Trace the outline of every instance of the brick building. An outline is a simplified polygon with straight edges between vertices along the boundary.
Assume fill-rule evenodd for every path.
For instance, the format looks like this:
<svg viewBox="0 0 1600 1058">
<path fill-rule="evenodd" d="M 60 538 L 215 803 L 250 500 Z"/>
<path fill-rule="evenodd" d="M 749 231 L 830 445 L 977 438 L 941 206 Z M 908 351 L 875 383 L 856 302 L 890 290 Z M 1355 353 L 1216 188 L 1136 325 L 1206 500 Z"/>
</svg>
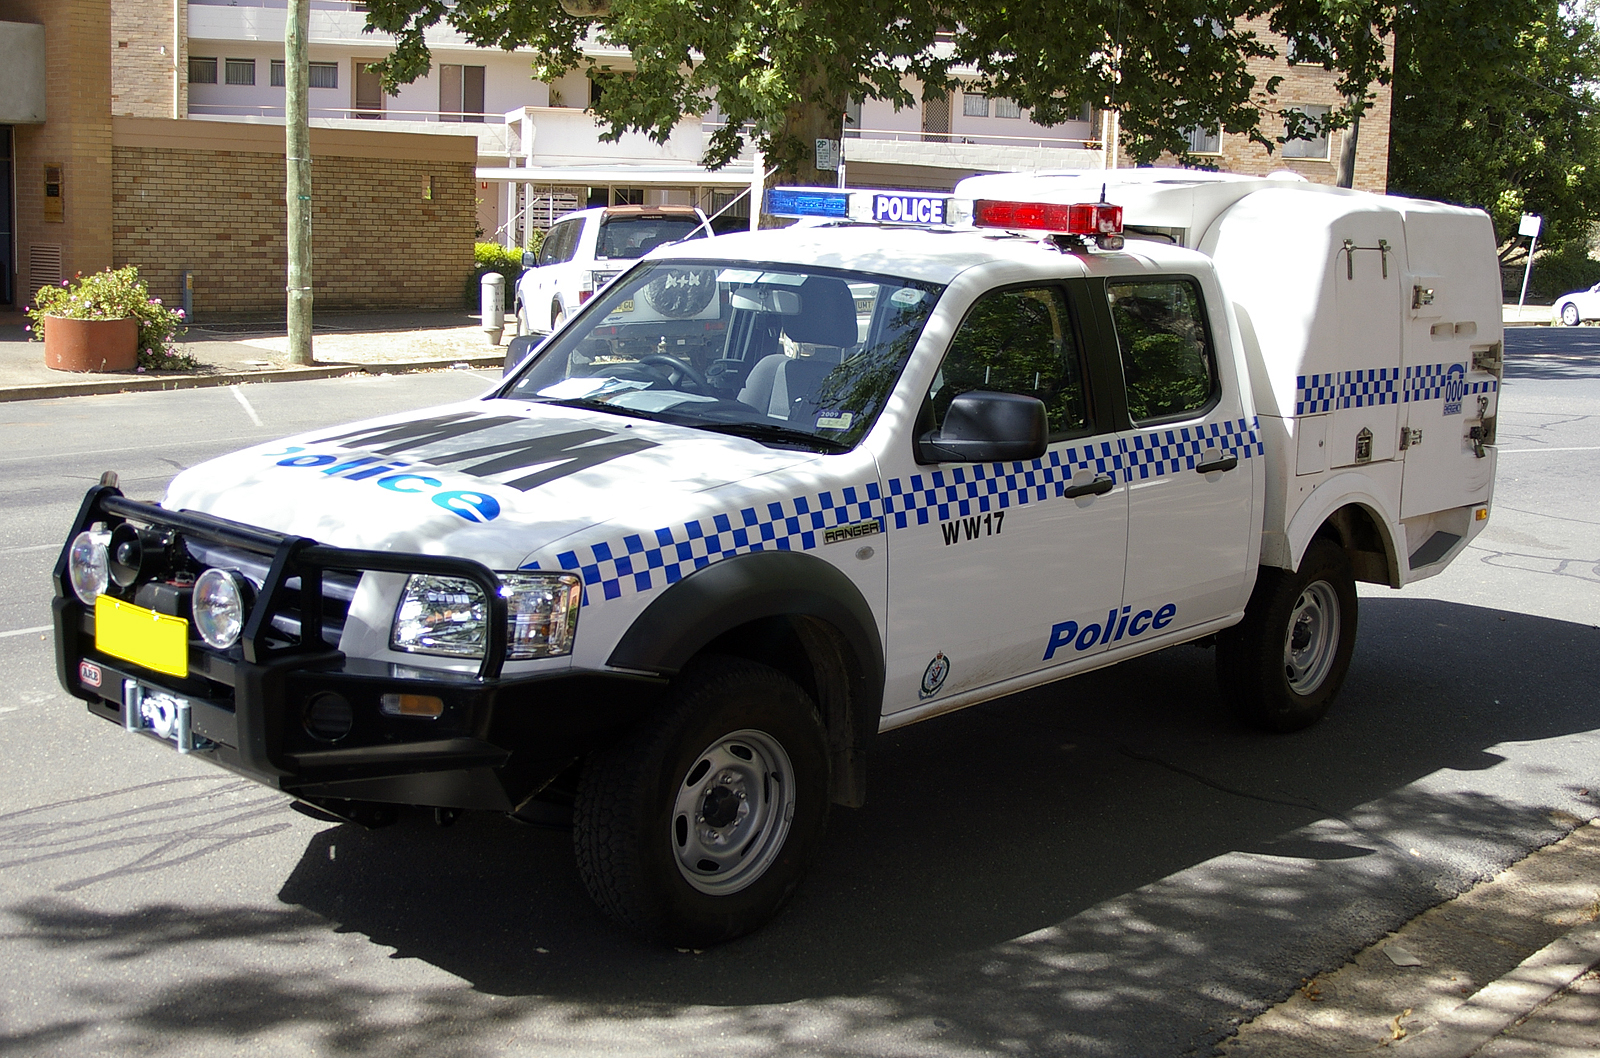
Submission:
<svg viewBox="0 0 1600 1058">
<path fill-rule="evenodd" d="M 1335 184 L 1347 130 L 1340 130 L 1316 140 L 1298 140 L 1278 145 L 1272 153 L 1243 136 L 1195 129 L 1190 134 L 1191 149 L 1223 171 L 1259 175 L 1288 169 L 1315 183 Z M 1279 59 L 1251 59 L 1247 67 L 1261 85 L 1273 77 L 1283 78 L 1273 101 L 1264 103 L 1263 129 L 1269 137 L 1283 135 L 1284 127 L 1278 114 L 1287 109 L 1300 109 L 1312 116 L 1325 115 L 1343 103 L 1336 86 L 1340 74 L 1315 66 L 1286 61 L 1292 50 L 1286 38 L 1270 30 L 1265 17 L 1249 23 L 1261 39 L 1276 49 Z M 1386 191 L 1391 109 L 1391 87 L 1373 86 L 1373 98 L 1359 124 L 1352 187 L 1379 193 Z M 1393 38 L 1386 40 L 1386 62 L 1393 62 Z M 1174 159 L 1156 164 L 1176 165 Z"/>
<path fill-rule="evenodd" d="M 195 311 L 201 318 L 282 312 L 285 303 L 286 237 L 284 126 L 188 120 L 185 0 L 0 0 L 0 165 L 7 183 L 0 213 L 0 306 L 27 304 L 38 287 L 102 268 L 136 264 L 156 295 L 175 303 L 182 295 L 182 276 L 190 271 Z M 474 268 L 476 139 L 359 128 L 313 130 L 313 270 L 316 305 L 321 308 L 437 308 L 460 306 L 464 281 Z"/>
</svg>

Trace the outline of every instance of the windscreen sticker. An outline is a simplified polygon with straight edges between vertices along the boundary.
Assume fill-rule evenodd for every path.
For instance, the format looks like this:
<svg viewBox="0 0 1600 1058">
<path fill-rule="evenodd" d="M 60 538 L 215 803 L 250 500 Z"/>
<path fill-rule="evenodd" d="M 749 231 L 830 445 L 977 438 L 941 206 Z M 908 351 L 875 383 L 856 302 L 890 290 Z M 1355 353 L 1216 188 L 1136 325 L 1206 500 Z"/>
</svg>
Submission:
<svg viewBox="0 0 1600 1058">
<path fill-rule="evenodd" d="M 848 411 L 823 411 L 818 413 L 815 426 L 819 429 L 849 429 L 855 413 Z"/>
<path fill-rule="evenodd" d="M 889 300 L 895 304 L 908 307 L 918 304 L 925 297 L 925 291 L 916 288 L 906 287 L 901 288 L 891 295 Z"/>
</svg>

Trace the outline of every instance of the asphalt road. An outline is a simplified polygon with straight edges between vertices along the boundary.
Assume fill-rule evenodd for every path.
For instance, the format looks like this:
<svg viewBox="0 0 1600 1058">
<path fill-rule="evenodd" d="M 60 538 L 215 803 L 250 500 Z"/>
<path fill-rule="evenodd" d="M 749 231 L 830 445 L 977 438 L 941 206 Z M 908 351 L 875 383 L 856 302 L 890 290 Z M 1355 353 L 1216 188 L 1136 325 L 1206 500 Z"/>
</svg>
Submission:
<svg viewBox="0 0 1600 1058">
<path fill-rule="evenodd" d="M 706 953 L 651 950 L 610 926 L 582 893 L 566 835 L 480 814 L 442 831 L 419 815 L 380 832 L 316 823 L 288 810 L 282 798 L 95 720 L 56 687 L 47 637 L 47 573 L 84 488 L 113 467 L 132 496 L 155 497 L 175 470 L 236 446 L 329 422 L 471 395 L 484 380 L 461 372 L 0 405 L 0 671 L 10 675 L 0 709 L 0 1052 L 19 1055 L 642 1055 L 1202 1055 L 1235 1025 L 1409 918 L 1600 812 L 1600 498 L 1600 330 L 1511 332 L 1495 515 L 1473 550 L 1442 577 L 1402 591 L 1365 590 L 1356 660 L 1336 710 L 1311 732 L 1267 739 L 1232 725 L 1213 687 L 1210 651 L 1187 646 L 884 736 L 876 750 L 869 807 L 835 811 L 824 856 L 788 910 L 760 934 Z"/>
</svg>

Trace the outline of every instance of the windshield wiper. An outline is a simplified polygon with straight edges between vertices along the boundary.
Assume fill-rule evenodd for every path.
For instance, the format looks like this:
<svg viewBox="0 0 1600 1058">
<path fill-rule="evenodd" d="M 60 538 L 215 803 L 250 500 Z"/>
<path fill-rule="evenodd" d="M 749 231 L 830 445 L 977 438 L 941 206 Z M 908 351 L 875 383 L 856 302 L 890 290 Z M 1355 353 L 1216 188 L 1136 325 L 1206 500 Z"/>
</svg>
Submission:
<svg viewBox="0 0 1600 1058">
<path fill-rule="evenodd" d="M 791 445 L 814 451 L 833 453 L 849 451 L 853 445 L 802 430 L 768 423 L 746 422 L 711 423 L 703 421 L 692 424 L 700 429 L 749 438 L 763 443 L 772 442 Z"/>
<path fill-rule="evenodd" d="M 531 399 L 533 403 L 545 403 L 554 405 L 601 411 L 623 416 L 658 422 L 672 422 L 676 420 L 663 418 L 658 414 L 616 405 L 606 401 L 588 398 L 550 398 L 536 397 Z"/>
</svg>

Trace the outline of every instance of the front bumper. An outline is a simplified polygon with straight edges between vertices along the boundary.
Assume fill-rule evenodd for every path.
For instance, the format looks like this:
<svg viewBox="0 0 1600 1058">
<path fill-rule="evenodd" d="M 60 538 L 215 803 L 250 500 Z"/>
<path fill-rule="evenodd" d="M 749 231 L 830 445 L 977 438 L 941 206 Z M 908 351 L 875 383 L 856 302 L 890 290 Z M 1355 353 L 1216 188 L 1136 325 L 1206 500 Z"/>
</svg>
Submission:
<svg viewBox="0 0 1600 1058">
<path fill-rule="evenodd" d="M 312 803 L 334 799 L 508 811 L 534 794 L 584 754 L 610 741 L 650 706 L 665 683 L 660 678 L 608 672 L 564 672 L 506 677 L 499 671 L 504 652 L 503 619 L 478 674 L 460 674 L 347 657 L 315 633 L 291 638 L 271 630 L 276 609 L 317 587 L 323 570 L 438 572 L 494 581 L 491 571 L 465 560 L 338 549 L 209 518 L 127 501 L 114 489 L 92 489 L 68 540 L 92 523 L 128 519 L 177 532 L 180 542 L 247 548 L 271 559 L 268 582 L 262 585 L 243 640 L 228 652 L 217 652 L 191 637 L 187 677 L 163 674 L 96 649 L 94 613 L 72 594 L 65 576 L 65 549 L 56 571 L 57 593 L 52 605 L 58 679 L 67 692 L 87 702 L 90 712 Z M 445 703 L 438 717 L 389 716 L 378 708 L 383 694 L 433 695 Z M 183 724 L 161 725 L 165 738 L 140 720 L 142 699 L 182 708 Z M 336 700 L 349 729 L 335 738 L 310 718 Z M 301 628 L 322 628 L 322 615 L 309 603 Z"/>
</svg>

